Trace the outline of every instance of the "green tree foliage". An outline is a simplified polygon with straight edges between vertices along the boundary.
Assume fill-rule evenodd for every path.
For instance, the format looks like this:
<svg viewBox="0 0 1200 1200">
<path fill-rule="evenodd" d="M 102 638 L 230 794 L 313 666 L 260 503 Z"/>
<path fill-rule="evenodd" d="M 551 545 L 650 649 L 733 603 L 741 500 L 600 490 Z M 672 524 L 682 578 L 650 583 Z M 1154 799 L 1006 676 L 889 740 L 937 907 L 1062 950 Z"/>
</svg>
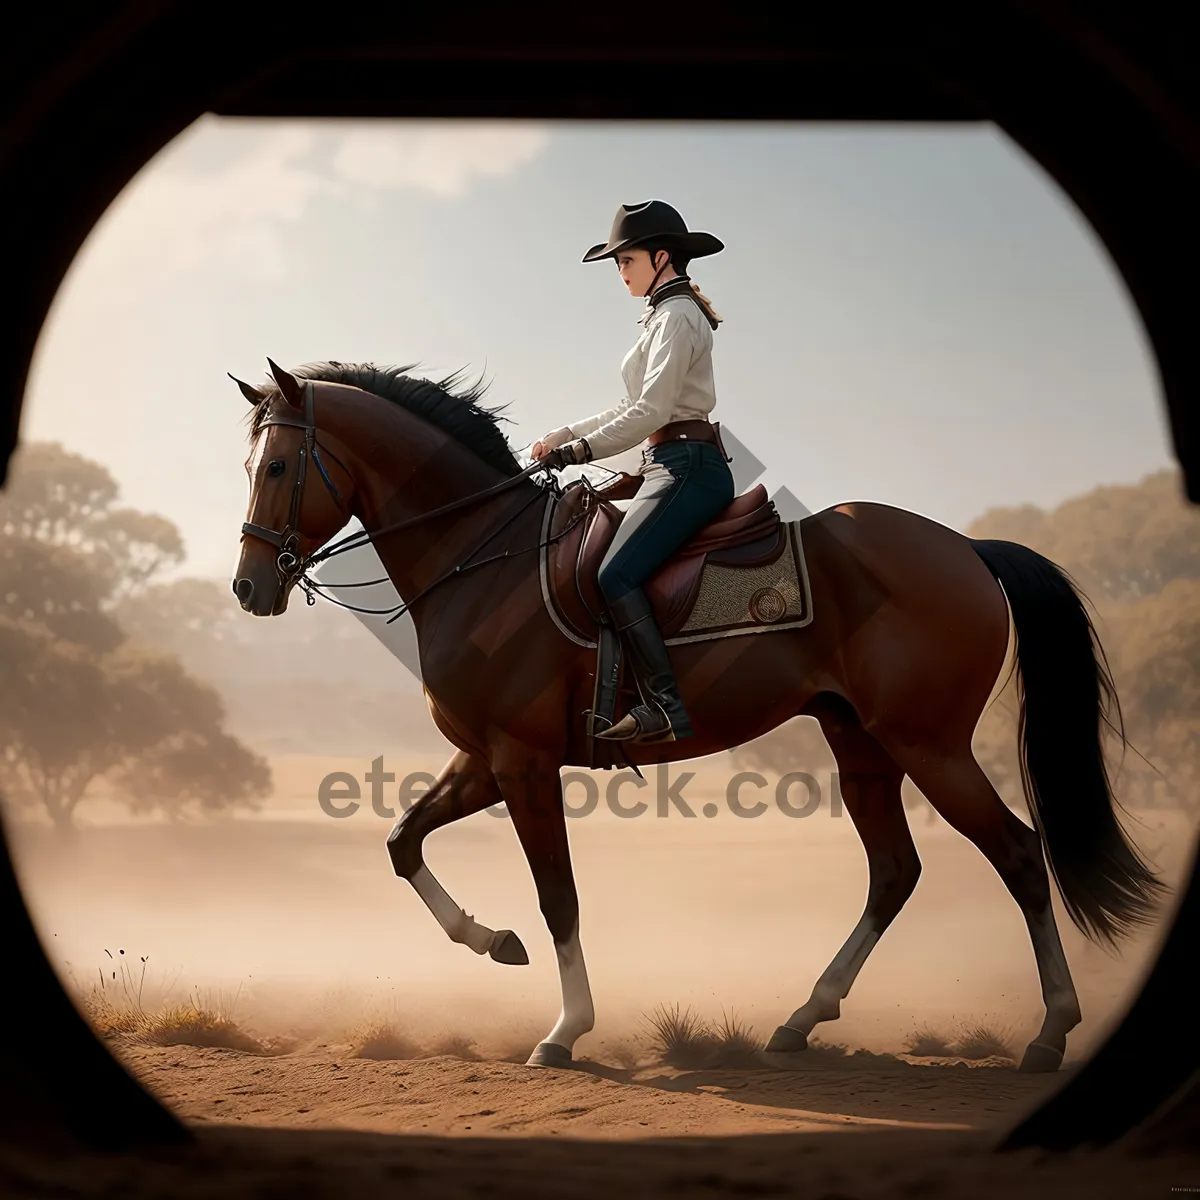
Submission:
<svg viewBox="0 0 1200 1200">
<path fill-rule="evenodd" d="M 129 640 L 114 612 L 149 592 L 158 592 L 157 576 L 183 559 L 179 532 L 164 518 L 117 507 L 118 489 L 103 467 L 54 445 L 33 444 L 22 449 L 14 463 L 9 489 L 0 497 L 0 755 L 7 769 L 6 795 L 13 804 L 41 808 L 59 828 L 68 828 L 94 781 L 106 776 L 132 809 L 180 814 L 189 809 L 211 811 L 254 803 L 271 787 L 267 763 L 224 731 L 224 707 L 215 689 L 193 677 L 176 657 Z"/>
<path fill-rule="evenodd" d="M 1130 747 L 1122 755 L 1119 740 L 1109 738 L 1109 759 L 1117 794 L 1126 806 L 1168 806 L 1200 811 L 1200 545 L 1200 509 L 1187 505 L 1178 472 L 1164 469 L 1132 485 L 1100 487 L 1048 511 L 1029 505 L 988 511 L 964 531 L 971 537 L 1011 540 L 1030 546 L 1066 569 L 1086 595 L 1117 686 Z M 1016 736 L 1017 710 L 1015 688 L 1011 680 L 981 719 L 974 742 L 977 757 L 1004 798 L 1016 808 L 1022 807 Z M 781 771 L 823 769 L 832 761 L 827 747 L 815 743 L 811 721 L 793 721 L 735 752 L 737 762 Z"/>
</svg>

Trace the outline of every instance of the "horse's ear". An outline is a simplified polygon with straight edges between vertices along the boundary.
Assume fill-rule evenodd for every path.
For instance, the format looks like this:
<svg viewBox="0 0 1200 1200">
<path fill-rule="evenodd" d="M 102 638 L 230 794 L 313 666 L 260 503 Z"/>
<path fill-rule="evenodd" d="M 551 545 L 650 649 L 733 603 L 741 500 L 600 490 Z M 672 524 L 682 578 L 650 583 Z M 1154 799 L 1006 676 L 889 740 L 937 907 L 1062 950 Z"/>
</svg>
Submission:
<svg viewBox="0 0 1200 1200">
<path fill-rule="evenodd" d="M 296 408 L 301 408 L 303 403 L 302 385 L 297 378 L 268 358 L 267 360 L 271 374 L 283 397 L 288 404 Z"/>
<path fill-rule="evenodd" d="M 229 376 L 238 386 L 243 395 L 251 405 L 256 406 L 265 398 L 265 393 L 260 391 L 253 386 L 229 374 Z"/>
</svg>

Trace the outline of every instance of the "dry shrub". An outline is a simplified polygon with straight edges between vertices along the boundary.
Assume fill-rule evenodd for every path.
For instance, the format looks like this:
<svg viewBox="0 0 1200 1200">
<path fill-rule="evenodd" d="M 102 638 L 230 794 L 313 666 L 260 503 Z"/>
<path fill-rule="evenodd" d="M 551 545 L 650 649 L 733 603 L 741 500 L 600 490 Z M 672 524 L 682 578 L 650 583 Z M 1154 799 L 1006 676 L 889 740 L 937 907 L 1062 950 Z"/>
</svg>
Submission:
<svg viewBox="0 0 1200 1200">
<path fill-rule="evenodd" d="M 977 1060 L 992 1057 L 1015 1060 L 1016 1056 L 1011 1040 L 1011 1035 L 1008 1031 L 984 1024 L 964 1025 L 953 1045 L 953 1052 L 964 1059 Z"/>
<path fill-rule="evenodd" d="M 139 1032 L 142 1040 L 155 1045 L 180 1045 L 232 1049 L 255 1054 L 285 1053 L 284 1044 L 274 1040 L 265 1042 L 247 1033 L 230 1017 L 209 1009 L 186 1005 L 175 1005 L 147 1018 L 144 1026 Z"/>
<path fill-rule="evenodd" d="M 669 1007 L 661 1004 L 648 1018 L 650 1046 L 664 1064 L 687 1069 L 710 1067 L 736 1067 L 761 1065 L 758 1055 L 761 1046 L 752 1029 L 738 1018 L 735 1012 L 723 1013 L 719 1024 L 707 1021 L 689 1007 L 682 1009 L 676 1004 Z"/>
<path fill-rule="evenodd" d="M 355 1057 L 376 1060 L 396 1060 L 420 1058 L 423 1054 L 422 1047 L 401 1031 L 390 1021 L 385 1020 L 371 1022 L 363 1026 L 353 1034 L 351 1039 Z"/>
<path fill-rule="evenodd" d="M 187 1002 L 168 1002 L 180 973 L 156 986 L 146 978 L 149 956 L 131 956 L 120 948 L 116 954 L 103 950 L 109 961 L 106 967 L 98 967 L 96 979 L 85 991 L 68 965 L 68 973 L 79 1000 L 81 1010 L 100 1038 L 126 1037 L 149 1044 L 228 1048 L 256 1054 L 285 1054 L 295 1044 L 284 1038 L 259 1039 L 244 1031 L 232 1016 L 241 994 L 241 985 L 234 994 L 206 992 L 203 996 L 197 989 Z"/>
<path fill-rule="evenodd" d="M 707 1022 L 689 1007 L 681 1009 L 677 1003 L 669 1008 L 661 1004 L 647 1018 L 651 1045 L 664 1064 L 684 1068 L 696 1068 L 708 1065 L 715 1047 L 716 1039 Z"/>
<path fill-rule="evenodd" d="M 112 1038 L 125 1035 L 135 1035 L 145 1027 L 147 1017 L 141 1010 L 115 1002 L 94 987 L 90 992 L 80 997 L 80 1004 L 83 1014 L 97 1035 L 102 1038 Z"/>
<path fill-rule="evenodd" d="M 726 1013 L 723 1009 L 721 1022 L 710 1027 L 715 1041 L 712 1054 L 712 1065 L 727 1067 L 745 1067 L 761 1065 L 759 1054 L 761 1043 L 750 1027 L 737 1018 L 736 1012 Z"/>
<path fill-rule="evenodd" d="M 950 1040 L 940 1032 L 928 1026 L 924 1026 L 909 1034 L 904 1043 L 906 1053 L 915 1057 L 948 1057 L 954 1055 L 954 1049 Z"/>
</svg>

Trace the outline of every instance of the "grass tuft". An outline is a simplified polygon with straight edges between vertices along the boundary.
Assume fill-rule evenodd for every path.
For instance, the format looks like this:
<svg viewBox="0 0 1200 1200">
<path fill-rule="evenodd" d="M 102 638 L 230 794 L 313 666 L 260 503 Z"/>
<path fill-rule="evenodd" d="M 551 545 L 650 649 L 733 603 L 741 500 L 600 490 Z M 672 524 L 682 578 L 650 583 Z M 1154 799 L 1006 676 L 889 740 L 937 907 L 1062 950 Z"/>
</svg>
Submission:
<svg viewBox="0 0 1200 1200">
<path fill-rule="evenodd" d="M 909 1034 L 904 1043 L 906 1053 L 915 1057 L 946 1057 L 953 1056 L 955 1052 L 951 1041 L 940 1032 L 928 1026 L 924 1026 Z"/>
<path fill-rule="evenodd" d="M 750 1026 L 742 1022 L 734 1012 L 725 1013 L 723 1009 L 721 1022 L 712 1026 L 710 1030 L 715 1042 L 712 1053 L 712 1065 L 726 1067 L 745 1067 L 762 1065 L 758 1055 L 763 1046 Z"/>
<path fill-rule="evenodd" d="M 291 1039 L 274 1038 L 259 1039 L 244 1031 L 232 1016 L 241 994 L 241 985 L 233 995 L 194 992 L 186 1002 L 169 1001 L 180 973 L 156 986 L 146 978 L 149 956 L 133 957 L 120 948 L 116 955 L 105 948 L 104 953 L 114 966 L 97 968 L 97 979 L 84 989 L 68 965 L 68 973 L 83 1014 L 101 1039 L 127 1038 L 155 1045 L 180 1045 L 231 1049 L 257 1054 L 282 1054 L 295 1047 Z"/>
<path fill-rule="evenodd" d="M 708 1024 L 689 1007 L 682 1009 L 677 1003 L 669 1007 L 661 1004 L 645 1019 L 649 1027 L 649 1041 L 663 1063 L 671 1066 L 694 1069 L 708 1065 L 715 1047 L 716 1039 Z"/>
<path fill-rule="evenodd" d="M 244 1030 L 230 1017 L 206 1008 L 200 1008 L 189 1004 L 170 1006 L 147 1018 L 138 1034 L 147 1043 L 166 1046 L 181 1045 L 232 1049 L 254 1054 L 273 1054 L 284 1053 L 291 1048 L 290 1043 L 276 1039 L 265 1041 L 252 1036 Z"/>
<path fill-rule="evenodd" d="M 960 1057 L 971 1060 L 977 1060 L 992 1057 L 1015 1060 L 1016 1054 L 1011 1041 L 1011 1035 L 1008 1031 L 983 1024 L 976 1024 L 963 1027 L 953 1046 L 953 1052 Z"/>
<path fill-rule="evenodd" d="M 707 1021 L 689 1007 L 683 1008 L 675 1004 L 669 1007 L 661 1005 L 645 1018 L 649 1031 L 649 1048 L 663 1064 L 687 1069 L 749 1067 L 762 1065 L 759 1056 L 762 1044 L 750 1026 L 737 1017 L 736 1012 L 723 1012 L 720 1022 Z M 636 1061 L 631 1052 L 630 1062 Z"/>
</svg>

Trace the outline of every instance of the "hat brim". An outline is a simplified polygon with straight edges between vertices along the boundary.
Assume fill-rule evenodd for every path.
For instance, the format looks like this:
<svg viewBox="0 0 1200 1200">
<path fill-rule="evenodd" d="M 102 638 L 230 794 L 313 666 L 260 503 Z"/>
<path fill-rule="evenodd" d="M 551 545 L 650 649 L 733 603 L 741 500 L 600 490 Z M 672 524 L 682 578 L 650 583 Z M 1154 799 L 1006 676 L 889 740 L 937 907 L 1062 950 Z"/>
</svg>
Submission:
<svg viewBox="0 0 1200 1200">
<path fill-rule="evenodd" d="M 590 248 L 581 261 L 585 263 L 599 261 L 612 257 L 624 250 L 638 247 L 647 243 L 654 243 L 664 248 L 677 249 L 686 253 L 689 258 L 699 258 L 715 254 L 724 249 L 724 243 L 711 234 L 699 232 L 651 235 L 623 240 L 615 243 L 602 243 Z"/>
</svg>

